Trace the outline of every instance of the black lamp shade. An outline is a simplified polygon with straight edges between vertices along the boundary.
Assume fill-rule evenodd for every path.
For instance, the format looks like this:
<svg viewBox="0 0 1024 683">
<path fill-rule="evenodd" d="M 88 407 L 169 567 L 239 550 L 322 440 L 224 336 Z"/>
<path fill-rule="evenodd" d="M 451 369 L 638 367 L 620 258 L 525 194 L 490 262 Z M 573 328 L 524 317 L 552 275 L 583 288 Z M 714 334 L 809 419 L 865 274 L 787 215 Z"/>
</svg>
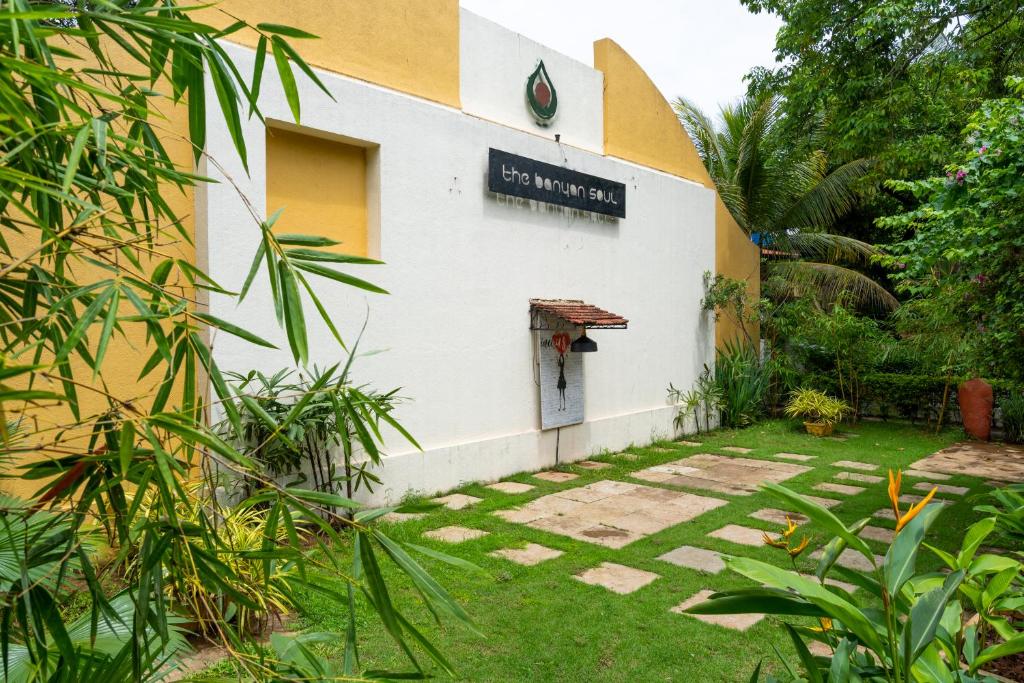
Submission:
<svg viewBox="0 0 1024 683">
<path fill-rule="evenodd" d="M 585 332 L 577 339 L 573 341 L 570 348 L 571 352 L 596 352 L 598 349 L 596 342 L 589 338 Z"/>
</svg>

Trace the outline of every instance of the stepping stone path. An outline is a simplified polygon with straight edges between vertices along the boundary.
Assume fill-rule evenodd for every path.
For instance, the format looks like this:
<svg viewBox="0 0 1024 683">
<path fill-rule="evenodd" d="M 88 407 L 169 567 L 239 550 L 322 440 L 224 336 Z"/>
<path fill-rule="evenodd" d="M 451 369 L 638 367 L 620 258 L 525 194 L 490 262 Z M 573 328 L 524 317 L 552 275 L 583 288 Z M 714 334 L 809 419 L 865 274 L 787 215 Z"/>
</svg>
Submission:
<svg viewBox="0 0 1024 683">
<path fill-rule="evenodd" d="M 851 469 L 870 472 L 871 471 L 875 471 L 879 469 L 878 465 L 856 461 L 843 460 L 832 463 L 832 466 L 844 469 Z"/>
<path fill-rule="evenodd" d="M 578 467 L 595 470 L 611 467 L 611 464 L 588 460 L 584 460 L 573 463 Z"/>
<path fill-rule="evenodd" d="M 684 610 L 706 601 L 715 593 L 710 590 L 701 590 L 686 600 L 674 607 L 669 611 L 694 618 L 706 623 L 740 631 L 745 631 L 764 618 L 763 614 L 706 615 L 687 614 Z"/>
<path fill-rule="evenodd" d="M 531 485 L 518 482 L 499 482 L 485 486 L 487 488 L 509 494 L 520 494 L 534 489 L 535 487 Z"/>
<path fill-rule="evenodd" d="M 841 484 L 830 482 L 824 482 L 818 484 L 813 487 L 815 490 L 839 494 L 849 496 L 855 495 L 861 493 L 866 490 L 863 487 Z"/>
<path fill-rule="evenodd" d="M 611 548 L 620 548 L 636 540 L 696 517 L 708 511 L 728 503 L 723 500 L 625 482 L 605 480 L 585 486 L 568 489 L 535 499 L 518 508 L 498 511 L 494 514 L 509 522 L 526 524 L 530 527 Z"/>
<path fill-rule="evenodd" d="M 649 450 L 656 453 L 671 453 L 676 451 L 674 449 L 659 447 L 650 447 Z"/>
<path fill-rule="evenodd" d="M 928 492 L 933 488 L 937 489 L 937 493 L 942 493 L 961 496 L 969 492 L 969 487 L 957 486 L 945 484 L 934 484 L 930 482 L 919 482 L 912 487 L 916 490 Z"/>
<path fill-rule="evenodd" d="M 857 590 L 858 587 L 852 584 L 835 579 L 831 578 L 826 578 L 824 582 L 827 585 L 834 586 L 840 588 L 848 593 L 852 593 Z"/>
<path fill-rule="evenodd" d="M 855 472 L 840 472 L 833 478 L 840 480 L 844 480 L 855 481 L 863 483 L 873 484 L 882 483 L 885 479 L 879 476 Z"/>
<path fill-rule="evenodd" d="M 630 461 L 634 461 L 638 460 L 639 456 L 635 454 L 623 452 L 621 453 L 614 454 L 610 457 L 617 459 Z"/>
<path fill-rule="evenodd" d="M 660 556 L 657 559 L 679 566 L 713 574 L 717 574 L 727 567 L 721 554 L 711 550 L 684 545 Z"/>
<path fill-rule="evenodd" d="M 834 499 L 820 497 L 809 495 L 804 495 L 803 497 L 808 500 L 812 501 L 825 508 L 828 509 L 840 504 L 842 501 Z"/>
<path fill-rule="evenodd" d="M 753 518 L 772 523 L 783 525 L 787 525 L 787 515 L 795 524 L 803 524 L 809 521 L 807 517 L 798 513 L 787 512 L 782 510 L 770 508 L 765 508 L 749 514 L 749 516 Z"/>
<path fill-rule="evenodd" d="M 708 534 L 709 537 L 720 539 L 743 545 L 758 547 L 764 545 L 763 536 L 765 532 L 761 530 L 733 524 L 729 524 Z"/>
<path fill-rule="evenodd" d="M 417 520 L 425 518 L 427 513 L 411 513 L 391 512 L 382 516 L 379 520 L 394 524 Z"/>
<path fill-rule="evenodd" d="M 835 563 L 849 569 L 864 571 L 872 571 L 871 563 L 860 553 L 851 549 L 845 549 L 839 556 Z M 820 559 L 824 551 L 820 549 L 811 554 L 811 559 Z M 875 560 L 880 566 L 884 561 L 884 557 L 875 554 Z"/>
<path fill-rule="evenodd" d="M 489 535 L 489 532 L 455 525 L 453 526 L 448 526 L 425 532 L 423 536 L 433 539 L 449 543 L 459 543 Z"/>
<path fill-rule="evenodd" d="M 904 494 L 899 497 L 899 502 L 913 505 L 922 501 L 926 497 L 912 494 Z M 947 505 L 952 504 L 952 501 L 940 498 L 934 498 L 929 502 L 939 503 L 943 505 Z"/>
<path fill-rule="evenodd" d="M 544 471 L 531 475 L 535 478 L 551 482 L 562 483 L 578 478 L 579 475 L 565 472 L 553 471 Z"/>
<path fill-rule="evenodd" d="M 803 462 L 812 460 L 816 458 L 816 456 L 805 455 L 801 454 L 793 453 L 776 453 L 774 457 L 787 460 L 795 461 L 799 461 Z"/>
<path fill-rule="evenodd" d="M 689 441 L 685 440 L 675 442 L 681 446 L 690 447 L 701 447 L 703 444 L 700 442 Z"/>
<path fill-rule="evenodd" d="M 884 543 L 892 543 L 897 533 L 893 530 L 869 525 L 864 527 L 859 535 L 864 538 Z"/>
<path fill-rule="evenodd" d="M 1003 480 L 1014 482 L 1024 482 L 1024 453 L 1021 449 L 992 443 L 973 442 L 955 444 L 912 464 L 912 469 L 956 475 L 963 474 L 980 478 Z"/>
<path fill-rule="evenodd" d="M 878 510 L 872 514 L 872 517 L 882 519 L 886 519 L 896 521 L 895 513 L 889 508 L 884 508 Z"/>
<path fill-rule="evenodd" d="M 658 574 L 637 569 L 614 563 L 605 562 L 595 568 L 589 569 L 574 577 L 581 582 L 602 587 L 619 594 L 629 594 L 660 578 Z"/>
<path fill-rule="evenodd" d="M 557 550 L 533 543 L 529 543 L 523 548 L 510 548 L 502 549 L 489 553 L 490 556 L 504 558 L 514 563 L 526 566 L 533 566 L 548 560 L 554 559 L 564 554 L 562 551 Z"/>
<path fill-rule="evenodd" d="M 742 454 L 746 454 L 750 453 L 754 450 L 750 448 L 731 446 L 726 446 L 720 448 L 720 450 L 733 453 Z"/>
<path fill-rule="evenodd" d="M 690 457 L 637 471 L 630 475 L 638 479 L 677 486 L 710 490 L 735 495 L 749 495 L 756 492 L 760 483 L 768 481 L 779 483 L 810 470 L 808 466 L 773 461 L 738 458 L 702 453 Z"/>
<path fill-rule="evenodd" d="M 460 510 L 473 505 L 481 501 L 481 498 L 463 494 L 453 494 L 446 496 L 432 499 L 432 502 L 439 503 L 452 510 Z"/>
<path fill-rule="evenodd" d="M 912 468 L 903 471 L 903 476 L 907 477 L 927 479 L 935 481 L 942 481 L 951 479 L 952 475 L 924 471 Z"/>
</svg>

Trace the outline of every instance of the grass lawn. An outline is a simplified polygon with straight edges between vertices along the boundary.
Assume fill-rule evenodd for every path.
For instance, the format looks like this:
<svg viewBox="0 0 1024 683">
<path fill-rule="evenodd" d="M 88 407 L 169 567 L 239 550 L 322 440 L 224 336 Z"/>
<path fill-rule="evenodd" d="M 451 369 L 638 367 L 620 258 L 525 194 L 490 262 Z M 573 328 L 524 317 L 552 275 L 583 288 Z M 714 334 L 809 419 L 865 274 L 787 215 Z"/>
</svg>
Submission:
<svg viewBox="0 0 1024 683">
<path fill-rule="evenodd" d="M 482 638 L 449 621 L 437 627 L 397 571 L 391 571 L 395 601 L 408 610 L 466 681 L 745 681 L 761 658 L 767 670 L 780 669 L 773 645 L 789 657 L 794 651 L 775 617 L 767 617 L 744 633 L 708 624 L 669 610 L 701 589 L 739 588 L 749 582 L 727 570 L 713 575 L 670 564 L 655 558 L 683 544 L 789 565 L 785 552 L 763 546 L 753 547 L 708 537 L 709 533 L 730 523 L 776 532 L 779 526 L 749 517 L 749 512 L 768 507 L 785 509 L 785 504 L 763 491 L 743 497 L 690 488 L 690 493 L 728 500 L 728 504 L 616 550 L 508 522 L 492 514 L 553 492 L 606 479 L 629 481 L 655 487 L 664 485 L 629 479 L 632 471 L 699 453 L 733 454 L 720 449 L 727 445 L 754 449 L 740 458 L 770 459 L 779 452 L 813 455 L 812 469 L 783 483 L 797 492 L 844 499 L 833 511 L 848 524 L 888 505 L 886 485 L 833 480 L 840 469 L 830 464 L 843 459 L 881 464 L 875 475 L 884 475 L 887 467 L 903 467 L 955 441 L 960 432 L 949 431 L 938 436 L 905 424 L 866 423 L 845 430 L 846 442 L 806 436 L 793 421 L 771 421 L 743 430 L 690 437 L 704 443 L 698 448 L 668 442 L 628 450 L 639 457 L 633 461 L 610 455 L 594 458 L 614 465 L 602 470 L 589 470 L 570 465 L 563 468 L 580 478 L 560 484 L 541 481 L 526 473 L 507 478 L 536 486 L 533 490 L 514 496 L 473 484 L 457 490 L 484 500 L 459 512 L 441 508 L 418 520 L 387 525 L 387 533 L 395 539 L 430 546 L 472 562 L 483 570 L 477 574 L 422 557 L 423 563 L 465 607 L 486 637 Z M 977 517 L 970 497 L 987 489 L 981 479 L 959 476 L 941 483 L 969 486 L 972 491 L 944 510 L 930 542 L 947 550 L 958 546 L 964 529 Z M 621 595 L 577 581 L 572 576 L 603 562 L 612 562 L 656 573 L 659 579 L 629 595 Z M 400 651 L 388 638 L 366 605 L 358 618 L 363 667 L 407 669 Z M 294 627 L 301 629 L 344 632 L 347 615 L 310 594 Z M 521 546 L 530 541 L 565 552 L 559 557 L 528 568 L 487 554 L 497 549 Z M 487 530 L 488 536 L 454 545 L 423 538 L 422 533 L 448 524 Z M 811 487 L 825 481 L 866 486 L 867 491 L 848 497 L 816 491 Z M 796 533 L 811 535 L 812 545 L 800 559 L 801 570 L 814 571 L 810 551 L 828 540 L 809 526 Z M 922 568 L 938 567 L 937 559 L 923 550 L 920 561 Z M 873 519 L 873 526 L 894 528 L 892 520 Z M 913 484 L 922 480 L 904 479 L 904 491 L 910 493 Z M 887 545 L 867 541 L 881 555 Z"/>
</svg>

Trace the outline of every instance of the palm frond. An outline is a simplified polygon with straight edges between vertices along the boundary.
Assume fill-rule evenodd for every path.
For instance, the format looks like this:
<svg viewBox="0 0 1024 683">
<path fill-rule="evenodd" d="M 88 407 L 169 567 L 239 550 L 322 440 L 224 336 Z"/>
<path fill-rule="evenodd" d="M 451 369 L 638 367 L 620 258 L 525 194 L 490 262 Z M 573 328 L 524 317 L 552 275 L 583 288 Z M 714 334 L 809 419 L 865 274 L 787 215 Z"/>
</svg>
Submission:
<svg viewBox="0 0 1024 683">
<path fill-rule="evenodd" d="M 858 195 L 854 188 L 854 183 L 865 175 L 871 167 L 870 159 L 856 159 L 841 166 L 809 185 L 808 190 L 793 204 L 782 218 L 780 227 L 786 229 L 810 229 L 823 230 L 828 228 L 840 217 L 852 209 L 858 201 Z"/>
<path fill-rule="evenodd" d="M 834 264 L 808 261 L 782 261 L 764 264 L 769 284 L 764 290 L 765 295 L 773 299 L 792 298 L 809 295 L 823 307 L 829 308 L 838 302 L 864 310 L 880 313 L 890 313 L 899 307 L 899 302 L 889 291 L 866 275 L 857 271 Z"/>
<path fill-rule="evenodd" d="M 844 264 L 870 265 L 873 257 L 882 254 L 882 250 L 873 245 L 851 237 L 831 233 L 809 232 L 797 232 L 788 234 L 776 241 L 781 249 L 793 252 L 804 258 L 831 264 Z"/>
</svg>

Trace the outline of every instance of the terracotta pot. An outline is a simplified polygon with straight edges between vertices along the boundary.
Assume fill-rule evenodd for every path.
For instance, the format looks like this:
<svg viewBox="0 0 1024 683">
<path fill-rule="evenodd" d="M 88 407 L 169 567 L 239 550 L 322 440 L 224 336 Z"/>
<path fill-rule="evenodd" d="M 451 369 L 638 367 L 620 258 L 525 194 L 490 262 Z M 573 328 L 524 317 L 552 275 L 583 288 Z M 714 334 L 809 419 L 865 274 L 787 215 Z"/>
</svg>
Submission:
<svg viewBox="0 0 1024 683">
<path fill-rule="evenodd" d="M 834 429 L 834 425 L 830 423 L 817 423 L 805 421 L 804 425 L 808 433 L 817 437 L 822 437 L 831 435 Z"/>
<path fill-rule="evenodd" d="M 980 378 L 975 378 L 962 383 L 958 388 L 958 400 L 964 429 L 973 438 L 986 441 L 990 438 L 994 399 L 992 386 Z"/>
</svg>

